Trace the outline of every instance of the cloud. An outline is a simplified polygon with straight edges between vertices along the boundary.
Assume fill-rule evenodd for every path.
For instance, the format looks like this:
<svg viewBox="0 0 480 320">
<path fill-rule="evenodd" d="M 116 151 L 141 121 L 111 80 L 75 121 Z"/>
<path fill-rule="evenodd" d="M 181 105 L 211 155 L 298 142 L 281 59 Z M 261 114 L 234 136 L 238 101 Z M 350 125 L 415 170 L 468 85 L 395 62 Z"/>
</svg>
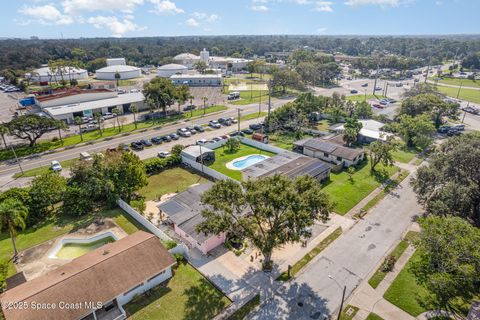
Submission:
<svg viewBox="0 0 480 320">
<path fill-rule="evenodd" d="M 215 14 L 209 14 L 202 12 L 196 12 L 192 13 L 192 15 L 195 19 L 199 20 L 203 20 L 209 22 L 214 22 L 218 20 L 219 18 L 219 16 Z"/>
<path fill-rule="evenodd" d="M 136 31 L 140 31 L 145 29 L 145 27 L 140 27 L 131 20 L 125 18 L 121 20 L 114 16 L 97 16 L 95 17 L 91 17 L 86 20 L 89 23 L 93 25 L 97 28 L 105 28 L 109 29 L 114 37 L 122 37 L 126 33 Z"/>
<path fill-rule="evenodd" d="M 269 11 L 269 8 L 267 6 L 263 5 L 254 5 L 250 6 L 250 8 L 252 11 L 261 12 L 265 12 Z"/>
<path fill-rule="evenodd" d="M 346 5 L 353 6 L 374 5 L 385 6 L 398 6 L 405 3 L 413 1 L 411 0 L 348 0 L 345 3 Z"/>
<path fill-rule="evenodd" d="M 61 3 L 64 9 L 64 12 L 69 14 L 74 13 L 85 11 L 91 12 L 96 11 L 100 11 L 115 12 L 113 11 L 129 12 L 129 13 L 133 12 L 136 7 L 144 4 L 144 0 L 80 0 L 62 0 Z"/>
<path fill-rule="evenodd" d="M 64 14 L 54 6 L 51 4 L 45 4 L 47 5 L 33 6 L 25 6 L 20 9 L 19 12 L 24 15 L 32 18 L 31 22 L 32 21 L 36 21 L 42 24 L 49 25 L 63 25 L 72 24 L 74 21 L 74 19 L 68 15 Z"/>
<path fill-rule="evenodd" d="M 186 25 L 192 27 L 199 27 L 200 25 L 200 24 L 197 20 L 193 18 L 190 18 L 185 21 L 185 23 Z"/>
<path fill-rule="evenodd" d="M 327 28 L 323 27 L 319 28 L 315 31 L 319 34 L 322 34 L 326 32 L 327 30 Z"/>
<path fill-rule="evenodd" d="M 186 12 L 182 9 L 177 7 L 175 3 L 168 0 L 150 0 L 151 3 L 154 4 L 154 10 L 151 11 L 158 14 L 171 14 L 175 15 L 176 14 L 180 14 Z"/>
<path fill-rule="evenodd" d="M 332 5 L 334 4 L 330 1 L 316 1 L 314 5 L 314 9 L 315 11 L 326 12 L 332 12 L 333 10 Z"/>
</svg>

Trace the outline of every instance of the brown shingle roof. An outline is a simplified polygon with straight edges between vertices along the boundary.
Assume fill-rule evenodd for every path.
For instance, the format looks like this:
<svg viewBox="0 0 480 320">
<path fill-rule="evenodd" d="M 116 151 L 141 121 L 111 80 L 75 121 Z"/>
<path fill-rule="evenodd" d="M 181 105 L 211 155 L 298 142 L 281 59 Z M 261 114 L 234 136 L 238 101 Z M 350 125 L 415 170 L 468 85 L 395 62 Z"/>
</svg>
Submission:
<svg viewBox="0 0 480 320">
<path fill-rule="evenodd" d="M 37 96 L 36 99 L 37 100 L 41 102 L 72 96 L 89 93 L 96 93 L 111 92 L 110 90 L 106 89 L 90 89 L 86 90 L 78 88 L 74 88 L 61 92 L 48 95 L 41 96 Z"/>
<path fill-rule="evenodd" d="M 97 302 L 105 303 L 122 294 L 144 281 L 154 276 L 175 263 L 174 259 L 155 235 L 141 231 L 139 231 L 131 235 L 97 249 L 78 258 L 67 264 L 5 292 L 0 298 L 2 304 L 10 302 L 20 302 L 29 304 L 33 302 L 42 303 L 55 303 L 58 308 L 54 311 L 49 310 L 17 309 L 3 309 L 6 320 L 38 320 L 42 319 L 55 320 L 77 319 L 93 311 L 83 307 L 75 309 L 58 309 L 59 301 L 70 303 Z"/>
</svg>

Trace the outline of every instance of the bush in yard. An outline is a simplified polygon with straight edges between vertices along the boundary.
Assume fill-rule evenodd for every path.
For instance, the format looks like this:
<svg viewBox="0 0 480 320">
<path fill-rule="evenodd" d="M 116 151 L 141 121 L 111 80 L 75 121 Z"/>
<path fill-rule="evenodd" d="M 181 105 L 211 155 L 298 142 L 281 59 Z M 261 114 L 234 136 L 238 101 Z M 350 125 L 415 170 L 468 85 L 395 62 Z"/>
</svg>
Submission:
<svg viewBox="0 0 480 320">
<path fill-rule="evenodd" d="M 240 142 L 238 139 L 234 138 L 229 138 L 225 144 L 224 147 L 228 149 L 227 150 L 229 153 L 233 153 L 237 151 L 240 147 Z"/>
<path fill-rule="evenodd" d="M 396 258 L 394 256 L 390 255 L 384 261 L 382 265 L 381 270 L 383 272 L 391 272 L 393 269 L 396 262 Z"/>
<path fill-rule="evenodd" d="M 172 153 L 173 154 L 169 157 L 161 159 L 160 158 L 156 158 L 149 160 L 145 161 L 146 174 L 151 175 L 159 173 L 167 169 L 171 168 L 180 164 L 181 160 L 180 156 L 179 155 L 175 155 Z"/>
<path fill-rule="evenodd" d="M 169 250 L 174 248 L 178 245 L 177 244 L 175 241 L 171 240 L 168 240 L 164 242 L 164 244 L 167 250 Z M 183 255 L 180 254 L 182 258 L 183 260 Z M 178 259 L 175 255 L 175 257 L 177 260 L 178 262 Z"/>
</svg>

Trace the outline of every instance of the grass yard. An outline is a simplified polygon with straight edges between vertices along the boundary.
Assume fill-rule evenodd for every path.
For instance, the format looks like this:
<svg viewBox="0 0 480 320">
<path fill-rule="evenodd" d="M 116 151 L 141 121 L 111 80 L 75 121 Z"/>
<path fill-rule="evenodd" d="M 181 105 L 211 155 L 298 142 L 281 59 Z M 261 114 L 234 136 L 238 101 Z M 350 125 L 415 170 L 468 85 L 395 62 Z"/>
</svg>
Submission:
<svg viewBox="0 0 480 320">
<path fill-rule="evenodd" d="M 228 320 L 241 320 L 246 318 L 246 316 L 260 304 L 260 296 L 257 294 L 249 301 L 241 307 L 234 312 L 231 316 L 226 319 Z"/>
<path fill-rule="evenodd" d="M 336 204 L 334 211 L 339 214 L 344 215 L 357 204 L 390 177 L 400 169 L 396 166 L 390 167 L 385 167 L 381 165 L 377 165 L 377 174 L 373 175 L 370 170 L 369 160 L 363 162 L 350 179 L 348 173 L 344 170 L 340 173 L 331 173 L 330 179 L 324 186 L 324 190 Z"/>
<path fill-rule="evenodd" d="M 148 185 L 139 190 L 139 194 L 144 197 L 146 201 L 157 200 L 163 195 L 171 193 L 176 193 L 185 191 L 190 186 L 194 184 L 207 182 L 208 180 L 193 172 L 180 167 L 168 169 L 160 173 L 148 177 Z"/>
<path fill-rule="evenodd" d="M 376 314 L 372 312 L 367 316 L 366 320 L 384 320 L 383 318 Z"/>
<path fill-rule="evenodd" d="M 291 151 L 293 148 L 293 143 L 304 138 L 310 137 L 311 136 L 303 133 L 298 134 L 286 133 L 274 133 L 270 135 L 269 136 L 269 143 L 277 147 L 287 150 Z"/>
<path fill-rule="evenodd" d="M 411 315 L 415 317 L 429 309 L 420 304 L 421 301 L 425 301 L 425 297 L 429 294 L 427 289 L 417 283 L 415 278 L 410 269 L 413 263 L 419 260 L 420 256 L 417 250 L 413 255 L 395 279 L 384 295 L 385 299 Z"/>
<path fill-rule="evenodd" d="M 257 112 L 249 114 L 242 116 L 241 116 L 240 120 L 243 121 L 245 121 L 255 119 L 262 118 L 266 116 L 267 114 L 267 112 Z"/>
<path fill-rule="evenodd" d="M 133 123 L 122 125 L 120 131 L 117 127 L 105 128 L 101 134 L 99 130 L 88 132 L 83 134 L 83 141 L 81 135 L 73 135 L 68 137 L 64 137 L 62 141 L 58 140 L 54 142 L 50 141 L 40 140 L 35 147 L 22 146 L 15 149 L 18 157 L 21 157 L 46 151 L 78 144 L 83 142 L 87 142 L 100 139 L 112 139 L 112 137 L 137 130 L 153 128 L 184 119 L 188 119 L 192 117 L 196 117 L 203 116 L 204 112 L 203 108 L 200 108 L 191 112 L 187 112 L 182 115 L 166 118 L 142 121 L 137 123 L 137 129 L 135 129 L 135 124 Z M 205 108 L 205 114 L 207 114 L 222 111 L 227 109 L 227 107 L 222 105 L 215 105 Z M 6 150 L 0 150 L 0 161 L 14 158 L 13 152 L 10 149 Z M 116 123 L 116 119 L 108 120 Z"/>
<path fill-rule="evenodd" d="M 371 287 L 376 288 L 377 288 L 380 283 L 384 279 L 388 272 L 383 272 L 380 266 L 379 268 L 368 281 Z M 393 256 L 397 261 L 409 246 L 409 242 L 405 240 L 401 240 L 399 244 L 390 252 L 389 256 Z"/>
<path fill-rule="evenodd" d="M 268 91 L 260 90 L 254 90 L 250 91 L 240 91 L 240 95 L 241 99 L 236 101 L 232 102 L 233 105 L 247 105 L 257 103 L 257 105 L 261 101 L 265 102 L 265 104 L 268 100 Z"/>
<path fill-rule="evenodd" d="M 355 316 L 359 310 L 359 308 L 351 305 L 347 305 L 342 312 L 340 318 L 340 320 L 352 320 Z"/>
<path fill-rule="evenodd" d="M 402 163 L 408 163 L 417 155 L 417 151 L 413 149 L 409 149 L 405 148 L 402 147 L 393 152 L 392 151 L 392 155 L 395 162 L 396 161 Z"/>
<path fill-rule="evenodd" d="M 445 77 L 445 78 L 438 80 L 438 83 L 458 86 L 462 85 L 464 87 L 473 87 L 480 88 L 480 80 L 475 80 L 465 79 L 455 78 Z M 434 79 L 430 79 L 430 80 L 435 81 Z"/>
<path fill-rule="evenodd" d="M 330 121 L 325 119 L 318 122 L 315 128 L 317 130 L 325 132 L 329 132 L 330 126 L 331 125 Z"/>
<path fill-rule="evenodd" d="M 24 171 L 24 173 L 18 173 L 14 174 L 13 178 L 26 177 L 33 177 L 47 173 L 52 170 L 50 166 L 43 166 L 41 167 L 40 167 Z M 60 162 L 61 165 L 63 169 L 65 169 L 70 167 L 79 159 L 75 158 L 76 159 L 71 159 Z"/>
<path fill-rule="evenodd" d="M 21 251 L 75 230 L 90 224 L 96 215 L 93 214 L 82 217 L 74 217 L 62 215 L 52 218 L 36 226 L 29 228 L 24 231 L 19 231 L 17 238 L 17 249 Z M 139 225 L 129 216 L 120 209 L 100 211 L 97 215 L 111 218 L 123 229 L 129 234 L 136 232 L 140 229 Z M 3 232 L 0 236 L 0 262 L 7 262 L 13 255 L 13 246 L 8 234 Z M 11 261 L 9 264 L 8 276 L 13 275 L 16 271 Z"/>
<path fill-rule="evenodd" d="M 460 90 L 460 94 L 458 97 L 460 99 L 476 103 L 480 103 L 480 90 L 468 89 L 463 88 Z M 443 86 L 437 86 L 437 90 L 442 93 L 450 97 L 457 98 L 458 91 L 458 88 L 447 87 Z"/>
<path fill-rule="evenodd" d="M 352 95 L 346 96 L 346 98 L 347 100 L 357 102 L 366 101 L 374 99 L 382 99 L 386 97 L 380 94 L 375 95 L 371 94 L 366 94 L 368 95 L 362 94 L 354 94 L 356 95 Z"/>
<path fill-rule="evenodd" d="M 227 163 L 237 158 L 254 154 L 259 154 L 268 156 L 272 156 L 275 154 L 273 153 L 262 150 L 243 144 L 241 144 L 239 150 L 233 153 L 226 152 L 228 151 L 222 147 L 215 149 L 215 162 L 208 167 L 239 181 L 243 180 L 242 179 L 242 174 L 240 170 L 231 170 L 226 167 Z"/>
<path fill-rule="evenodd" d="M 126 312 L 130 319 L 134 320 L 138 319 L 147 320 L 159 320 L 163 319 L 168 320 L 182 319 L 197 320 L 206 320 L 211 319 L 232 302 L 219 291 L 195 269 L 190 264 L 183 262 L 173 269 L 174 275 L 165 286 L 161 285 L 154 288 L 146 295 L 139 296 L 124 306 Z"/>
<path fill-rule="evenodd" d="M 342 228 L 340 227 L 333 232 L 323 240 L 313 249 L 308 253 L 300 260 L 295 263 L 291 268 L 290 277 L 288 276 L 288 272 L 283 272 L 276 280 L 282 281 L 286 281 L 292 278 L 296 274 L 304 267 L 316 256 L 320 253 L 342 234 Z"/>
</svg>

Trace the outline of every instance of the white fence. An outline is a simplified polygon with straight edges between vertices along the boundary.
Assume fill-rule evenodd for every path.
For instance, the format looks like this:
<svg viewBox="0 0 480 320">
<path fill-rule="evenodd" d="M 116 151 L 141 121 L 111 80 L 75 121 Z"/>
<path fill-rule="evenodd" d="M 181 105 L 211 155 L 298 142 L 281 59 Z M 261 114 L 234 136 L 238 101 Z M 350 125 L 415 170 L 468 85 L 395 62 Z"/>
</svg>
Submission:
<svg viewBox="0 0 480 320">
<path fill-rule="evenodd" d="M 271 152 L 276 154 L 285 152 L 285 149 L 284 149 L 260 142 L 248 138 L 242 137 L 240 137 L 240 141 L 245 144 L 262 150 Z"/>
<path fill-rule="evenodd" d="M 120 199 L 116 202 L 121 208 L 133 218 L 151 232 L 161 239 L 167 241 L 172 241 L 172 239 L 162 231 L 140 214 L 128 204 L 124 201 Z"/>
<path fill-rule="evenodd" d="M 203 166 L 199 163 L 193 160 L 182 157 L 182 162 L 186 165 L 198 171 L 198 172 L 202 172 L 203 174 L 207 175 L 216 180 L 226 180 L 231 179 L 229 180 L 237 181 L 223 174 L 204 165 Z"/>
</svg>

